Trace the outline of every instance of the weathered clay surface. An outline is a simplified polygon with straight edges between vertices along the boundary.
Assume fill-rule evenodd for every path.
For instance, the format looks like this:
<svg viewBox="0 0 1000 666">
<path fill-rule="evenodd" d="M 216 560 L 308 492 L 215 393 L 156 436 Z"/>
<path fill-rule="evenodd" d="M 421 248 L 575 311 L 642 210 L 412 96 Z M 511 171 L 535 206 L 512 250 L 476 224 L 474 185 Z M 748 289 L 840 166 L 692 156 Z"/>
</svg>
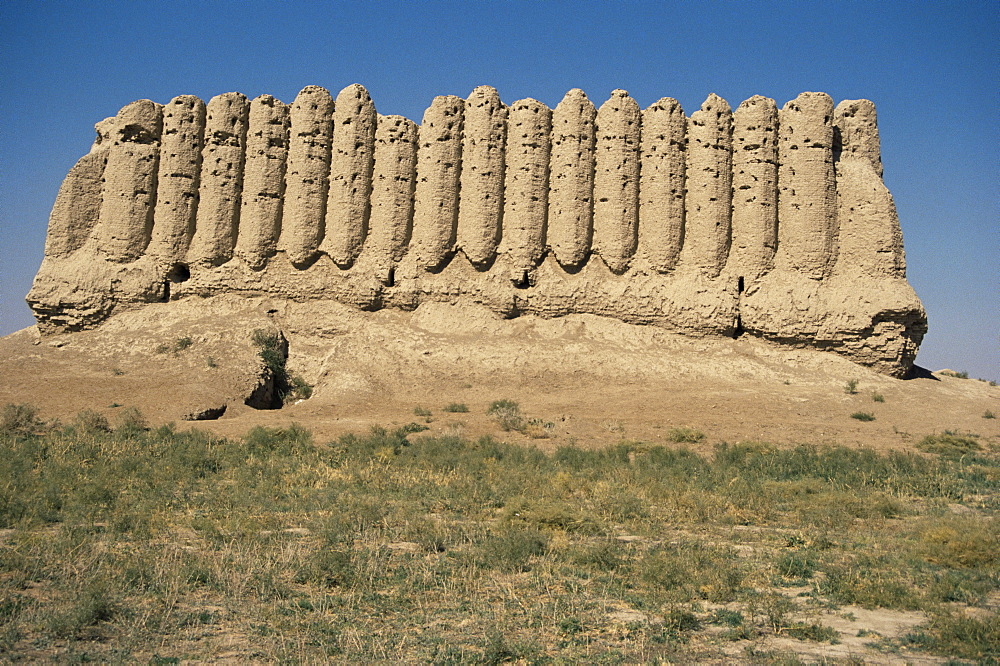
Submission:
<svg viewBox="0 0 1000 666">
<path fill-rule="evenodd" d="M 804 93 L 778 111 L 775 101 L 755 95 L 733 111 L 714 94 L 688 119 L 675 100 L 665 97 L 642 112 L 625 91 L 615 91 L 598 111 L 582 91 L 571 90 L 554 110 L 530 98 L 505 106 L 494 89 L 480 86 L 468 98 L 436 97 L 419 126 L 400 116 L 379 116 L 365 89 L 353 84 L 333 100 L 325 89 L 310 85 L 288 106 L 267 95 L 248 103 L 238 92 L 217 96 L 206 107 L 190 95 L 176 98 L 164 107 L 145 100 L 126 106 L 115 118 L 99 122 L 95 146 L 70 172 L 53 207 L 44 260 L 28 299 L 44 333 L 96 327 L 112 313 L 152 302 L 227 294 L 285 298 L 300 302 L 335 300 L 358 309 L 413 308 L 428 301 L 481 303 L 502 316 L 594 314 L 696 336 L 747 334 L 783 343 L 835 351 L 889 375 L 907 374 L 927 325 L 923 308 L 907 281 L 900 228 L 893 200 L 882 182 L 875 108 L 866 99 L 834 103 L 823 93 Z"/>
<path fill-rule="evenodd" d="M 208 104 L 195 232 L 188 255 L 189 262 L 213 266 L 221 265 L 231 258 L 235 246 L 241 202 L 249 104 L 247 98 L 239 93 L 226 93 L 215 97 Z"/>
<path fill-rule="evenodd" d="M 493 87 L 481 86 L 475 89 L 465 103 L 460 182 L 461 193 L 457 225 L 457 246 L 474 265 L 487 265 L 494 258 L 501 231 L 501 216 L 503 208 L 504 182 L 504 150 L 507 139 L 507 110 Z"/>
<path fill-rule="evenodd" d="M 607 266 L 616 274 L 626 271 L 637 245 L 639 197 L 640 108 L 625 90 L 614 90 L 610 99 L 601 106 L 596 117 L 596 146 L 594 192 L 594 229 L 593 252 L 601 256 Z"/>
<path fill-rule="evenodd" d="M 680 254 L 684 233 L 685 208 L 686 132 L 687 120 L 679 103 L 671 98 L 663 98 L 643 111 L 641 133 L 641 159 L 639 215 L 639 237 L 640 253 L 654 270 L 665 274 L 673 269 Z"/>
<path fill-rule="evenodd" d="M 206 117 L 205 103 L 195 96 L 183 95 L 174 98 L 163 108 L 163 126 L 156 191 L 156 201 L 153 218 L 153 230 L 148 252 L 168 266 L 184 259 L 195 228 Z"/>
<path fill-rule="evenodd" d="M 327 90 L 318 86 L 308 86 L 299 93 L 290 110 L 290 134 L 281 235 L 278 248 L 284 250 L 292 264 L 304 267 L 315 259 L 323 237 L 328 190 L 331 152 L 332 122 L 334 102 Z"/>
<path fill-rule="evenodd" d="M 577 267 L 588 257 L 592 239 L 595 154 L 595 134 L 596 108 L 581 89 L 570 90 L 553 111 L 550 166 L 548 229 L 548 243 L 559 263 L 567 267 Z"/>
<path fill-rule="evenodd" d="M 358 256 L 368 231 L 372 182 L 377 114 L 368 92 L 361 85 L 353 84 L 340 92 L 335 102 L 329 184 L 325 234 L 321 248 L 339 266 L 349 267 Z"/>
<path fill-rule="evenodd" d="M 548 107 L 534 99 L 525 99 L 513 103 L 509 111 L 509 118 L 503 217 L 503 241 L 500 251 L 508 260 L 513 280 L 523 284 L 544 256 L 549 187 L 548 183 L 552 113 Z"/>
<path fill-rule="evenodd" d="M 263 268 L 267 260 L 276 253 L 278 236 L 280 231 L 285 169 L 287 164 L 289 120 L 288 106 L 268 94 L 254 99 L 250 104 L 242 203 L 236 253 L 241 258 L 253 269 Z"/>
</svg>

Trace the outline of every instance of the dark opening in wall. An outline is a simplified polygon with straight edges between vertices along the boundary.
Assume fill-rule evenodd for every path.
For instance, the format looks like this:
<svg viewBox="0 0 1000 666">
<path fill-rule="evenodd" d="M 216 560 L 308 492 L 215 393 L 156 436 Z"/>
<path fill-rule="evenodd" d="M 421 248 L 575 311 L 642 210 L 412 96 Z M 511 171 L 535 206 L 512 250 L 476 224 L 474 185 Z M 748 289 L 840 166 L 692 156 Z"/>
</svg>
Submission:
<svg viewBox="0 0 1000 666">
<path fill-rule="evenodd" d="M 395 272 L 394 268 L 390 268 L 387 274 L 386 282 L 386 286 L 391 287 L 395 286 L 395 280 L 394 278 Z"/>
<path fill-rule="evenodd" d="M 166 275 L 167 281 L 178 283 L 186 281 L 190 278 L 190 270 L 187 264 L 178 262 L 173 265 Z"/>
<path fill-rule="evenodd" d="M 738 287 L 738 294 L 742 294 L 744 291 L 744 277 L 739 275 L 737 289 Z"/>
<path fill-rule="evenodd" d="M 513 283 L 516 289 L 525 289 L 529 287 L 530 283 L 527 271 L 524 271 L 519 279 L 513 280 Z"/>
</svg>

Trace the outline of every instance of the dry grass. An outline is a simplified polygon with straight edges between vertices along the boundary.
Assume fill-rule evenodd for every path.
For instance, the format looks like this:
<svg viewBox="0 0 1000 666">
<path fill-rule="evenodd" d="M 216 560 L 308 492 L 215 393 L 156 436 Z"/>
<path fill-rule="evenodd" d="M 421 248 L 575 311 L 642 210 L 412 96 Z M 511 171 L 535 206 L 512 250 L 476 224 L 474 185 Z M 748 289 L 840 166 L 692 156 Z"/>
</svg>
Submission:
<svg viewBox="0 0 1000 666">
<path fill-rule="evenodd" d="M 146 430 L 140 414 L 111 425 L 86 415 L 67 426 L 40 432 L 40 426 L 5 430 L 0 439 L 0 655 L 14 660 L 109 661 L 237 660 L 470 663 L 637 662 L 741 658 L 760 661 L 761 642 L 779 634 L 822 645 L 837 640 L 838 632 L 813 619 L 816 613 L 843 604 L 926 612 L 928 622 L 912 635 L 883 639 L 879 648 L 996 659 L 997 619 L 987 602 L 1000 588 L 997 510 L 1000 505 L 1000 460 L 991 452 L 931 456 L 803 446 L 785 451 L 762 443 L 718 445 L 712 455 L 634 442 L 593 452 L 565 446 L 550 455 L 492 440 L 421 436 L 419 424 L 316 444 L 305 429 L 255 429 L 240 440 L 223 440 L 199 431 Z M 11 423 L 30 422 L 24 410 L 13 410 Z"/>
</svg>

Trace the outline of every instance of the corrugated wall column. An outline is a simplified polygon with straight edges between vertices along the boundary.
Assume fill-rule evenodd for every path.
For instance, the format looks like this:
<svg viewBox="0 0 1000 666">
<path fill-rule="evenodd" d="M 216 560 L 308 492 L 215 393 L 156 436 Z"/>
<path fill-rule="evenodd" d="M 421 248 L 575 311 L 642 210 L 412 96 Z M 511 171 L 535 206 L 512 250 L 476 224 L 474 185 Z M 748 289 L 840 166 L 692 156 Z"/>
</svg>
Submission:
<svg viewBox="0 0 1000 666">
<path fill-rule="evenodd" d="M 596 153 L 595 162 L 593 251 L 601 256 L 605 263 L 613 272 L 622 273 L 627 269 L 637 245 L 639 202 L 639 163 L 641 112 L 636 102 L 623 90 L 612 91 L 611 98 L 601 106 L 596 115 Z"/>
<path fill-rule="evenodd" d="M 419 265 L 428 270 L 435 270 L 445 262 L 454 246 L 459 205 L 459 190 L 464 107 L 465 101 L 455 96 L 440 96 L 435 98 L 425 113 L 420 127 L 413 225 L 413 240 L 411 248 Z"/>
<path fill-rule="evenodd" d="M 852 276 L 863 275 L 905 278 L 905 259 L 901 229 L 893 199 L 881 178 L 882 168 L 875 105 L 868 100 L 844 100 L 835 109 L 835 124 L 839 143 L 834 150 L 839 159 L 835 164 L 838 201 L 839 247 L 837 270 Z"/>
<path fill-rule="evenodd" d="M 288 158 L 286 170 L 286 182 L 279 249 L 285 251 L 292 264 L 298 267 L 306 266 L 316 259 L 324 233 L 325 216 L 328 193 L 334 101 L 327 90 L 318 86 L 307 86 L 297 96 L 291 107 Z"/>
<path fill-rule="evenodd" d="M 755 279 L 772 268 L 777 244 L 778 112 L 774 99 L 755 96 L 740 104 L 734 114 L 733 151 L 733 190 L 732 243 L 729 260 L 730 270 L 740 277 Z"/>
<path fill-rule="evenodd" d="M 495 256 L 500 235 L 504 196 L 504 153 L 507 136 L 507 110 L 493 87 L 481 86 L 474 89 L 465 103 L 464 113 L 460 183 L 460 202 L 457 226 L 457 247 L 463 251 L 471 263 L 478 266 L 487 265 Z"/>
<path fill-rule="evenodd" d="M 550 168 L 549 210 L 547 231 L 548 243 L 559 263 L 565 267 L 576 267 L 584 263 L 590 251 L 593 229 L 593 200 L 594 190 L 596 109 L 582 90 L 574 89 L 568 92 L 553 111 Z"/>
<path fill-rule="evenodd" d="M 60 187 L 49 218 L 45 246 L 45 258 L 60 258 L 68 255 L 83 246 L 93 231 L 98 222 L 102 200 L 102 181 L 112 141 L 111 136 L 116 118 L 108 118 L 95 125 L 96 137 L 89 153 L 80 158 L 71 169 Z"/>
<path fill-rule="evenodd" d="M 368 232 L 377 116 L 376 110 L 367 90 L 362 85 L 352 84 L 338 94 L 335 105 L 330 171 L 330 182 L 326 216 L 326 229 L 321 248 L 338 265 L 345 268 L 351 266 L 358 256 Z"/>
<path fill-rule="evenodd" d="M 686 149 L 686 132 L 687 120 L 679 103 L 671 98 L 662 98 L 643 112 L 641 138 L 641 167 L 639 197 L 639 249 L 654 270 L 663 273 L 673 270 L 680 253 L 684 236 Z"/>
<path fill-rule="evenodd" d="M 549 186 L 550 137 L 552 126 L 552 112 L 548 107 L 532 98 L 516 101 L 509 109 L 503 230 L 500 252 L 510 257 L 512 279 L 519 283 L 523 282 L 525 274 L 535 268 L 544 255 Z"/>
<path fill-rule="evenodd" d="M 192 95 L 174 97 L 163 109 L 163 127 L 157 183 L 157 193 L 152 232 L 148 253 L 167 265 L 182 261 L 185 257 L 194 232 L 198 205 L 198 196 L 207 108 L 202 100 Z"/>
<path fill-rule="evenodd" d="M 107 163 L 105 167 L 99 219 L 93 233 L 97 241 L 96 252 L 115 262 L 123 263 L 133 261 L 142 255 L 149 241 L 152 225 L 162 124 L 162 107 L 149 100 L 139 100 L 124 107 L 117 114 Z"/>
<path fill-rule="evenodd" d="M 726 262 L 730 243 L 731 221 L 732 174 L 731 165 L 732 113 L 727 101 L 711 93 L 698 111 L 693 113 L 688 124 L 687 187 L 684 244 L 682 250 L 682 261 L 687 265 L 697 268 L 709 276 L 718 276 Z"/>
<path fill-rule="evenodd" d="M 374 265 L 374 269 L 384 283 L 391 284 L 392 270 L 406 252 L 412 229 L 414 191 L 416 176 L 418 129 L 416 124 L 401 115 L 378 116 L 374 152 L 374 166 L 369 235 L 363 252 L 365 257 Z"/>
<path fill-rule="evenodd" d="M 218 266 L 229 260 L 235 247 L 240 210 L 249 104 L 246 97 L 239 93 L 225 93 L 211 99 L 208 104 L 195 232 L 188 255 L 189 262 Z"/>
<path fill-rule="evenodd" d="M 836 197 L 833 157 L 833 102 L 826 93 L 804 92 L 784 106 L 779 114 L 779 226 L 776 265 L 799 272 L 811 278 L 820 279 L 828 275 L 835 259 L 837 238 Z"/>
<path fill-rule="evenodd" d="M 261 95 L 250 103 L 239 232 L 235 252 L 253 269 L 260 270 L 276 252 L 281 225 L 282 202 L 288 147 L 289 115 L 288 106 L 270 95 Z"/>
</svg>

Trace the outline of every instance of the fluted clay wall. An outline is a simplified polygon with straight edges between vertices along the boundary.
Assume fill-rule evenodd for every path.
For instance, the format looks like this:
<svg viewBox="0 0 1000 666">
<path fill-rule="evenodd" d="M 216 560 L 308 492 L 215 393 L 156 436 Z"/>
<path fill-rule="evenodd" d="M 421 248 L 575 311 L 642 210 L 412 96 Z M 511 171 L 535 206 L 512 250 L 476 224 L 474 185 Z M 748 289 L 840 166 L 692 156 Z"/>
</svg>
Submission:
<svg viewBox="0 0 1000 666">
<path fill-rule="evenodd" d="M 28 298 L 43 330 L 71 330 L 96 325 L 118 307 L 230 291 L 305 299 L 334 299 L 363 308 L 415 307 L 425 300 L 466 299 L 482 303 L 504 316 L 588 313 L 655 325 L 690 335 L 754 335 L 786 343 L 831 349 L 896 376 L 908 372 L 927 324 L 922 308 L 906 281 L 902 241 L 892 197 L 883 185 L 875 107 L 867 99 L 834 103 L 823 93 L 804 93 L 782 107 L 757 95 L 735 109 L 713 94 L 688 118 L 675 99 L 663 98 L 644 110 L 622 89 L 597 108 L 581 90 L 571 90 L 554 109 L 530 98 L 505 106 L 493 88 L 480 86 L 468 98 L 436 97 L 419 125 L 399 116 L 381 116 L 364 88 L 353 84 L 335 96 L 317 86 L 306 87 L 289 106 L 266 94 L 251 101 L 237 92 L 217 96 L 206 105 L 193 96 L 180 96 L 163 106 L 141 99 L 99 125 L 95 147 L 71 169 L 52 209 L 44 263 Z"/>
</svg>

